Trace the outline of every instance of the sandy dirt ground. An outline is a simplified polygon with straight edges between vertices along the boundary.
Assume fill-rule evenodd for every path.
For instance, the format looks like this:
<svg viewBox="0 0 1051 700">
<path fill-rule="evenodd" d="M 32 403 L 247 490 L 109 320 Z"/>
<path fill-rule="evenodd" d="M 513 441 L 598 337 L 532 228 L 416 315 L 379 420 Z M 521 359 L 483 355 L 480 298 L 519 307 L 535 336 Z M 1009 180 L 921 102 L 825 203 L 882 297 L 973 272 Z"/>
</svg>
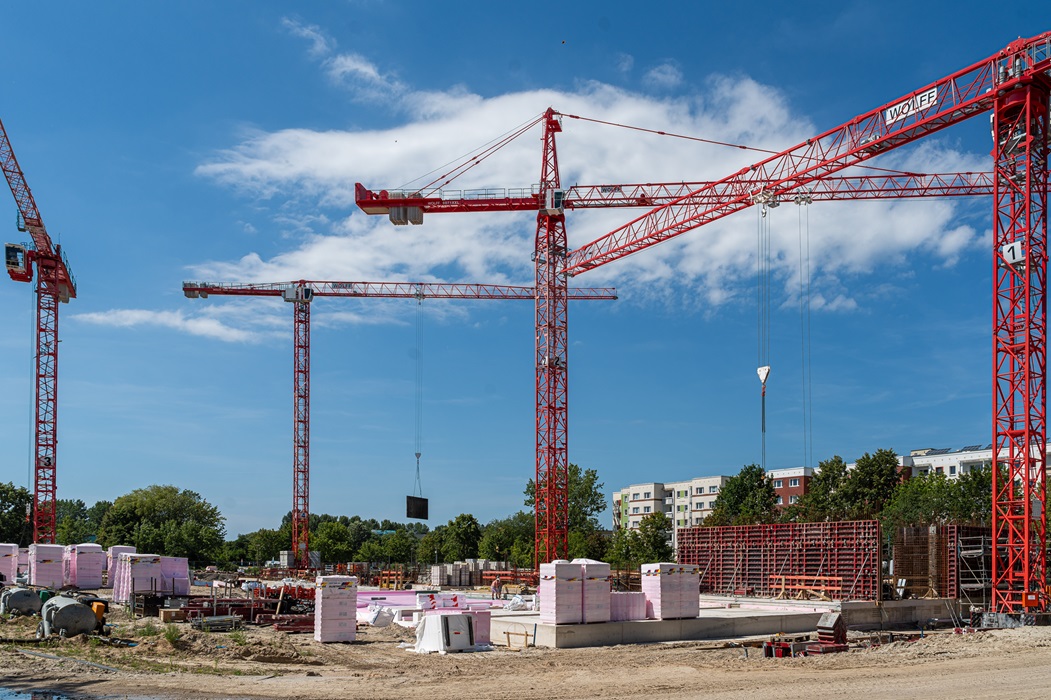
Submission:
<svg viewBox="0 0 1051 700">
<path fill-rule="evenodd" d="M 363 629 L 354 644 L 319 644 L 308 634 L 290 634 L 254 628 L 241 633 L 201 633 L 179 623 L 168 633 L 158 621 L 130 620 L 116 612 L 110 619 L 117 624 L 115 635 L 138 641 L 136 647 L 110 647 L 83 637 L 40 644 L 0 644 L 0 688 L 125 697 L 204 698 L 398 699 L 425 698 L 433 700 L 553 698 L 632 698 L 800 699 L 881 697 L 967 700 L 972 698 L 1023 699 L 1051 698 L 1051 627 L 958 634 L 929 632 L 923 639 L 896 641 L 840 654 L 791 659 L 764 659 L 758 649 L 726 648 L 713 641 L 562 650 L 537 648 L 440 655 L 419 655 L 398 646 L 415 638 L 413 632 L 399 627 Z M 0 623 L 0 638 L 32 638 L 36 621 L 17 618 Z M 20 649 L 61 658 L 30 656 Z"/>
</svg>

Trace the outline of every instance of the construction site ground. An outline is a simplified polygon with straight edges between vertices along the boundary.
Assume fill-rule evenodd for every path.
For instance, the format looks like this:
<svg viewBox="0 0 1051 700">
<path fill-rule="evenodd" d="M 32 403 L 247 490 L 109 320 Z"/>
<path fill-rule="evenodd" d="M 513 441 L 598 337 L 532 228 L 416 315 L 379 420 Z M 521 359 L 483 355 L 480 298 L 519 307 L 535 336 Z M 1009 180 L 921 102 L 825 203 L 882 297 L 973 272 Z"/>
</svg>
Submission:
<svg viewBox="0 0 1051 700">
<path fill-rule="evenodd" d="M 420 698 L 431 700 L 553 698 L 772 698 L 790 699 L 884 697 L 963 700 L 968 698 L 1033 699 L 1051 697 L 1051 626 L 959 634 L 949 631 L 899 636 L 892 642 L 838 654 L 790 659 L 764 658 L 758 648 L 729 648 L 712 641 L 569 649 L 525 648 L 442 655 L 420 655 L 398 645 L 415 640 L 413 631 L 399 626 L 363 629 L 352 644 L 320 644 L 308 634 L 290 634 L 254 627 L 236 633 L 203 633 L 182 622 L 170 631 L 155 619 L 133 620 L 118 611 L 111 615 L 115 635 L 138 642 L 135 647 L 112 647 L 84 637 L 35 644 L 3 643 L 0 647 L 0 690 L 136 698 L 297 698 L 319 700 L 366 697 L 374 700 Z M 8 640 L 33 637 L 36 620 L 16 617 L 0 625 L 0 636 Z M 851 635 L 854 643 L 872 639 L 868 633 Z"/>
</svg>

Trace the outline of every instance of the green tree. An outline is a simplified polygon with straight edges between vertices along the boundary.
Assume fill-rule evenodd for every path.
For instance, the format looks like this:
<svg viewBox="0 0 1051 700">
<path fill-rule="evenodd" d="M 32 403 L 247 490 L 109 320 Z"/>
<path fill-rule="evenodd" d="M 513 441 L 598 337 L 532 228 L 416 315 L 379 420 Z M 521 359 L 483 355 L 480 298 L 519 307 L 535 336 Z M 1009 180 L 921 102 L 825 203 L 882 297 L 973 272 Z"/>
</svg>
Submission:
<svg viewBox="0 0 1051 700">
<path fill-rule="evenodd" d="M 261 566 L 267 562 L 277 560 L 280 551 L 289 549 L 291 544 L 290 536 L 287 540 L 280 530 L 263 528 L 247 535 L 247 543 L 248 559 Z"/>
<path fill-rule="evenodd" d="M 673 558 L 674 552 L 669 542 L 672 532 L 672 523 L 662 511 L 646 515 L 640 520 L 638 528 L 638 544 L 637 555 L 640 563 L 670 562 Z"/>
<path fill-rule="evenodd" d="M 839 491 L 847 473 L 846 464 L 840 456 L 836 455 L 831 458 L 820 462 L 817 470 L 809 482 L 807 490 L 800 498 L 795 508 L 786 509 L 793 515 L 790 519 L 806 522 L 820 522 L 840 520 L 844 514 L 844 509 Z"/>
<path fill-rule="evenodd" d="M 446 525 L 443 538 L 443 554 L 446 561 L 454 561 L 477 557 L 479 545 L 482 535 L 480 525 L 473 515 L 467 514 L 460 514 Z"/>
<path fill-rule="evenodd" d="M 610 534 L 596 529 L 591 531 L 571 530 L 567 536 L 568 553 L 569 559 L 582 558 L 605 561 L 610 542 Z"/>
<path fill-rule="evenodd" d="M 355 551 L 351 540 L 349 528 L 337 521 L 327 521 L 319 524 L 317 529 L 310 537 L 310 550 L 319 552 L 322 562 L 345 562 L 350 561 Z"/>
<path fill-rule="evenodd" d="M 955 485 L 942 474 L 928 474 L 916 476 L 905 481 L 895 489 L 892 497 L 879 514 L 884 529 L 888 531 L 904 526 L 942 524 L 952 519 Z"/>
<path fill-rule="evenodd" d="M 843 506 L 845 517 L 851 519 L 868 519 L 877 517 L 894 496 L 895 491 L 901 482 L 900 470 L 896 453 L 889 449 L 881 449 L 872 454 L 866 453 L 856 461 L 855 467 L 843 481 L 839 490 L 839 498 Z"/>
<path fill-rule="evenodd" d="M 134 545 L 139 552 L 147 552 L 170 556 L 184 556 L 195 562 L 213 562 L 220 556 L 224 542 L 225 520 L 217 508 L 208 503 L 197 493 L 172 486 L 155 485 L 134 491 L 118 498 L 102 519 L 98 539 L 103 546 L 122 544 Z"/>
<path fill-rule="evenodd" d="M 508 561 L 519 567 L 532 567 L 532 554 L 527 562 L 517 560 L 512 556 L 517 544 L 520 553 L 527 549 L 531 552 L 535 537 L 535 516 L 521 510 L 508 518 L 493 520 L 485 526 L 479 545 L 479 556 L 496 561 Z"/>
<path fill-rule="evenodd" d="M 981 525 L 991 524 L 992 504 L 992 472 L 991 467 L 980 467 L 961 474 L 955 483 L 954 498 L 952 509 L 953 518 L 957 522 Z"/>
<path fill-rule="evenodd" d="M 568 499 L 568 530 L 589 532 L 598 529 L 597 515 L 606 509 L 606 497 L 603 491 L 604 483 L 599 482 L 596 469 L 587 469 L 582 471 L 578 465 L 572 463 L 568 465 L 567 483 Z M 530 509 L 535 509 L 535 497 L 536 485 L 533 479 L 529 479 L 525 491 L 525 506 Z"/>
<path fill-rule="evenodd" d="M 416 537 L 404 528 L 399 527 L 393 534 L 385 535 L 382 540 L 383 546 L 387 554 L 388 560 L 392 562 L 408 564 L 414 561 L 416 549 L 417 541 Z"/>
<path fill-rule="evenodd" d="M 777 496 L 772 483 L 761 466 L 754 464 L 743 466 L 737 475 L 729 477 L 716 498 L 712 512 L 705 518 L 704 525 L 712 526 L 760 524 L 773 522 L 777 518 L 776 501 Z"/>
<path fill-rule="evenodd" d="M 363 544 L 355 555 L 355 561 L 364 562 L 377 563 L 386 562 L 388 559 L 386 550 L 380 542 L 376 540 L 370 539 Z"/>
<path fill-rule="evenodd" d="M 607 561 L 616 569 L 635 569 L 642 563 L 643 555 L 643 547 L 638 532 L 627 528 L 621 528 L 614 532 L 609 545 L 606 556 Z"/>
<path fill-rule="evenodd" d="M 252 560 L 249 551 L 249 545 L 250 539 L 248 534 L 240 534 L 235 539 L 225 541 L 219 563 L 221 564 L 223 568 L 230 569 L 246 564 Z"/>
<path fill-rule="evenodd" d="M 56 503 L 56 539 L 58 544 L 66 545 L 86 543 L 95 534 L 87 519 L 87 506 L 82 500 L 58 499 Z"/>
<path fill-rule="evenodd" d="M 33 496 L 28 490 L 9 482 L 0 484 L 0 541 L 18 544 L 23 547 L 28 545 L 32 537 L 32 527 L 29 518 L 33 502 Z"/>
<path fill-rule="evenodd" d="M 417 561 L 424 564 L 432 564 L 446 562 L 443 555 L 444 543 L 444 534 L 445 526 L 439 526 L 427 533 L 421 538 L 417 544 Z"/>
</svg>

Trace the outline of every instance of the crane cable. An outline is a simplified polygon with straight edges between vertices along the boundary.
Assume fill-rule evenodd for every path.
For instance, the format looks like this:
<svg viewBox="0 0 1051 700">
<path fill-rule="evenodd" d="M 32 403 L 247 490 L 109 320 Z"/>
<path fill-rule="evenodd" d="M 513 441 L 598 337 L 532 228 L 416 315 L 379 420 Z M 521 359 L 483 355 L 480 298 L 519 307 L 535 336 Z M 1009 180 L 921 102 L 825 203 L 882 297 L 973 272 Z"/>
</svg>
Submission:
<svg viewBox="0 0 1051 700">
<path fill-rule="evenodd" d="M 757 374 L 761 382 L 761 450 L 761 467 L 766 471 L 766 384 L 771 370 L 770 361 L 770 327 L 771 323 L 770 302 L 770 248 L 770 219 L 767 211 L 777 206 L 777 199 L 760 197 L 758 210 L 757 259 L 757 305 L 758 309 L 757 322 L 758 351 L 757 364 Z"/>
<path fill-rule="evenodd" d="M 808 205 L 812 203 L 810 194 L 800 194 L 793 199 L 798 206 L 799 249 L 799 296 L 801 339 L 801 365 L 803 411 L 803 437 L 804 467 L 813 466 L 813 430 L 812 399 L 811 287 L 809 213 Z"/>
<path fill-rule="evenodd" d="M 415 420 L 415 448 L 416 468 L 413 495 L 423 497 L 420 473 L 420 459 L 422 455 L 422 398 L 423 394 L 422 383 L 422 306 L 423 296 L 422 291 L 418 291 L 417 296 L 416 323 L 415 381 L 415 400 L 414 404 Z"/>
</svg>

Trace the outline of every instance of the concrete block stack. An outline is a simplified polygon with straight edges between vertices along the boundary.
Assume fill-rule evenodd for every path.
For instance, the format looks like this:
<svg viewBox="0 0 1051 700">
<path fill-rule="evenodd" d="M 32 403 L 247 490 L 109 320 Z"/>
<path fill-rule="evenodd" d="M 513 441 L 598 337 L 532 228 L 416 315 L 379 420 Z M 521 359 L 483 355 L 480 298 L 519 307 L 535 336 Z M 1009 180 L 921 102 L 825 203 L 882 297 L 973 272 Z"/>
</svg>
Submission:
<svg viewBox="0 0 1051 700">
<path fill-rule="evenodd" d="M 557 560 L 553 562 L 540 565 L 540 582 L 538 596 L 540 607 L 540 619 L 541 623 L 572 624 L 582 622 L 583 585 L 581 565 L 562 560 Z"/>
<path fill-rule="evenodd" d="M 113 589 L 113 601 L 121 603 L 127 603 L 131 601 L 133 593 L 157 592 L 162 584 L 162 580 L 159 555 L 138 553 L 121 553 L 118 558 Z"/>
<path fill-rule="evenodd" d="M 660 620 L 669 619 L 696 618 L 699 613 L 699 573 L 696 567 L 668 563 L 642 564 L 642 591 L 646 596 L 648 616 Z"/>
<path fill-rule="evenodd" d="M 350 576 L 319 576 L 316 580 L 315 603 L 315 630 L 314 639 L 319 642 L 327 643 L 336 642 L 353 642 L 356 637 L 357 609 L 357 578 Z"/>
<path fill-rule="evenodd" d="M 106 567 L 106 554 L 101 545 L 90 543 L 65 546 L 64 555 L 64 576 L 65 584 L 82 589 L 99 589 L 102 585 L 102 577 L 103 571 Z"/>
<path fill-rule="evenodd" d="M 64 584 L 63 568 L 64 546 L 60 545 L 32 544 L 29 549 L 29 585 L 53 588 L 61 588 Z"/>
<path fill-rule="evenodd" d="M 3 577 L 3 581 L 0 585 L 11 586 L 15 584 L 18 571 L 18 565 L 19 549 L 17 544 L 0 544 L 0 573 Z"/>
<path fill-rule="evenodd" d="M 132 546 L 113 545 L 107 551 L 107 578 L 106 587 L 111 588 L 115 588 L 116 575 L 116 571 L 119 559 L 119 555 L 123 553 L 136 553 L 136 547 Z"/>
<path fill-rule="evenodd" d="M 161 556 L 160 561 L 160 573 L 162 581 L 160 585 L 162 591 L 177 596 L 189 595 L 190 589 L 190 576 L 187 557 L 171 557 Z"/>
<path fill-rule="evenodd" d="M 609 622 L 611 611 L 610 606 L 610 565 L 604 562 L 583 558 L 579 558 L 571 561 L 581 566 L 582 588 L 582 623 Z"/>
<path fill-rule="evenodd" d="M 610 592 L 610 621 L 646 620 L 647 616 L 646 607 L 646 595 L 642 592 Z"/>
</svg>

